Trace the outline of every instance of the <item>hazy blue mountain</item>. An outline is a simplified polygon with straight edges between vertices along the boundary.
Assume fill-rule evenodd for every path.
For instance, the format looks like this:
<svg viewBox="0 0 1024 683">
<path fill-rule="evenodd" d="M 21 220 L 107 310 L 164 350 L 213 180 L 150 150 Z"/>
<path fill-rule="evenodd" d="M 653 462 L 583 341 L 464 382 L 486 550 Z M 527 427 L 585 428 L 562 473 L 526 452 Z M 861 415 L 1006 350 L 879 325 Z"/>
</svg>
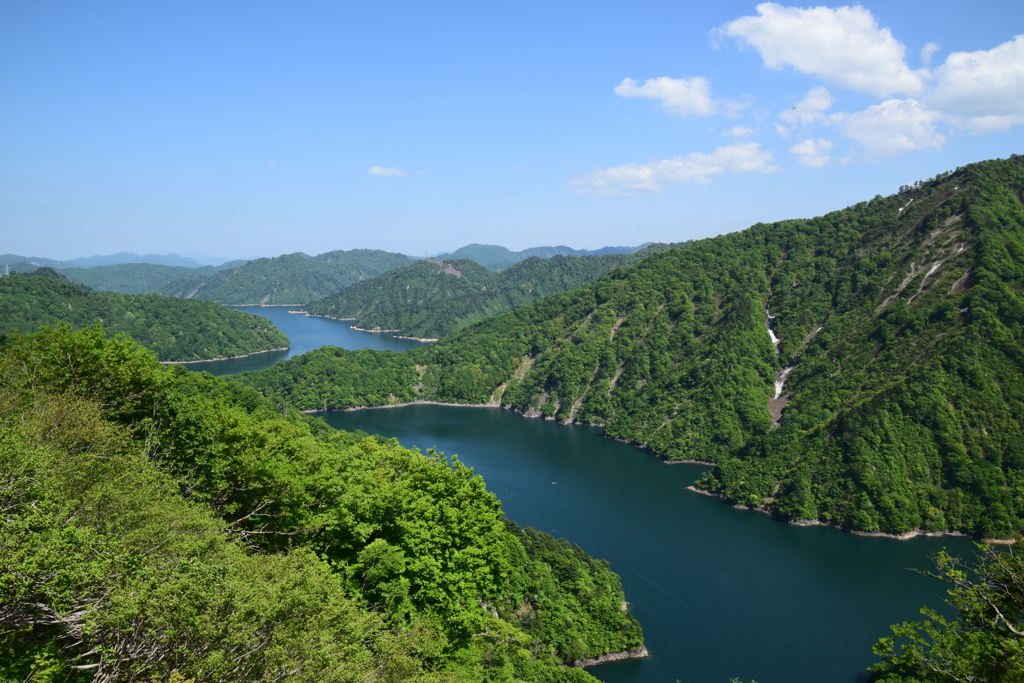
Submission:
<svg viewBox="0 0 1024 683">
<path fill-rule="evenodd" d="M 70 264 L 80 267 L 91 267 L 133 263 L 147 263 L 161 265 L 194 268 L 202 267 L 202 263 L 194 259 L 174 254 L 147 254 L 142 256 L 128 252 L 120 252 L 112 255 L 96 255 L 89 257 L 81 257 L 69 260 Z"/>
<path fill-rule="evenodd" d="M 25 266 L 39 267 L 66 268 L 76 267 L 75 263 L 35 256 L 28 257 L 9 253 L 7 254 L 0 254 L 0 270 L 6 265 L 10 265 L 11 270 L 15 270 L 15 265 L 20 263 L 22 267 L 17 269 L 20 272 L 27 272 L 34 268 L 26 268 Z"/>
</svg>

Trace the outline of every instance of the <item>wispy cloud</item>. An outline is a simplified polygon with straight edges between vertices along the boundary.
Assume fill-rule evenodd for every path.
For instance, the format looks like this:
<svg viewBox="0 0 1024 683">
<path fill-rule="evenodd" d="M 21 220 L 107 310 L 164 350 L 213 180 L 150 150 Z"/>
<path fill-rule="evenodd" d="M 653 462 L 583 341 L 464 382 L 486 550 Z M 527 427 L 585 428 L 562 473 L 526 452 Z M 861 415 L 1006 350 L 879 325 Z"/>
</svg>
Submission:
<svg viewBox="0 0 1024 683">
<path fill-rule="evenodd" d="M 378 166 L 373 166 L 367 171 L 367 175 L 383 177 L 398 177 L 405 176 L 408 174 L 405 170 L 398 168 L 386 168 Z"/>
<path fill-rule="evenodd" d="M 771 165 L 772 155 L 753 141 L 734 145 L 719 147 L 709 154 L 697 152 L 645 164 L 629 163 L 606 169 L 599 168 L 570 183 L 579 193 L 618 196 L 657 193 L 662 192 L 667 183 L 710 183 L 713 177 L 727 171 L 768 173 L 780 172 L 781 168 Z"/>
</svg>

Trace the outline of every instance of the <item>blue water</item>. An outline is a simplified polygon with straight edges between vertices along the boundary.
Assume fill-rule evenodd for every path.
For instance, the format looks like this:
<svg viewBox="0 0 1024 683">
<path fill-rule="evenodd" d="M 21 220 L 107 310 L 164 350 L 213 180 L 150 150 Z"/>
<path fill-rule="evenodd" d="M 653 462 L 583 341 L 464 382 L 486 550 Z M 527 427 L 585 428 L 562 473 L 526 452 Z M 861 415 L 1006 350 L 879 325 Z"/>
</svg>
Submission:
<svg viewBox="0 0 1024 683">
<path fill-rule="evenodd" d="M 874 658 L 870 648 L 892 623 L 919 618 L 919 608 L 927 604 L 949 614 L 942 601 L 944 585 L 913 570 L 931 568 L 931 556 L 941 548 L 969 557 L 971 542 L 961 538 L 917 538 L 906 541 L 857 537 L 827 527 L 791 527 L 758 513 L 739 510 L 686 489 L 703 471 L 699 466 L 667 465 L 629 445 L 601 438 L 599 428 L 559 425 L 495 408 L 418 405 L 408 407 L 322 414 L 333 427 L 386 435 L 410 447 L 436 447 L 459 458 L 482 475 L 510 517 L 578 544 L 594 556 L 606 559 L 621 577 L 631 609 L 643 626 L 651 658 L 593 667 L 589 672 L 607 683 L 726 683 L 733 677 L 761 683 L 862 683 Z M 421 343 L 352 330 L 349 323 L 288 313 L 286 308 L 243 307 L 270 319 L 292 339 L 290 351 L 188 366 L 222 375 L 258 368 L 327 344 L 351 348 L 405 349 Z"/>
<path fill-rule="evenodd" d="M 353 321 L 344 321 L 289 313 L 290 307 L 280 306 L 231 306 L 235 309 L 249 312 L 268 319 L 288 336 L 291 343 L 288 351 L 273 351 L 220 361 L 209 361 L 183 364 L 186 368 L 197 371 L 205 371 L 217 376 L 262 369 L 281 361 L 327 345 L 333 345 L 348 349 L 366 348 L 399 351 L 422 346 L 422 342 L 397 338 L 389 333 L 367 332 L 352 329 Z"/>
</svg>

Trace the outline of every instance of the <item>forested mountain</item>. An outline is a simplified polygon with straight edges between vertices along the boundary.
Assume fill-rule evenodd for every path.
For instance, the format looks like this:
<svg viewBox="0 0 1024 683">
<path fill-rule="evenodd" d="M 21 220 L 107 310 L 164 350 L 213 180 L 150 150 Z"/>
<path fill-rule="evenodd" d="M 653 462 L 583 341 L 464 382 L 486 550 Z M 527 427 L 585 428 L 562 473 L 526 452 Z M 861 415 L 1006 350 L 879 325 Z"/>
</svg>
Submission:
<svg viewBox="0 0 1024 683">
<path fill-rule="evenodd" d="M 182 300 L 155 294 L 135 295 L 92 291 L 82 285 L 70 281 L 49 268 L 41 268 L 29 274 L 12 274 L 0 278 L 0 335 L 16 332 L 24 334 L 34 332 L 55 321 L 70 324 L 75 330 L 101 322 L 109 335 L 124 333 L 155 353 L 160 361 L 186 361 L 230 357 L 289 346 L 288 338 L 265 318 L 225 308 L 211 302 Z"/>
<path fill-rule="evenodd" d="M 350 286 L 340 292 L 302 307 L 311 315 L 356 319 L 361 328 L 395 331 L 405 336 L 434 339 L 450 334 L 468 325 L 493 315 L 514 310 L 552 294 L 580 287 L 620 266 L 638 260 L 634 253 L 602 256 L 556 256 L 546 259 L 533 256 L 499 272 L 494 272 L 468 259 L 441 261 L 427 259 Z"/>
<path fill-rule="evenodd" d="M 571 255 L 575 256 L 621 254 L 629 254 L 640 250 L 649 245 L 649 243 L 635 247 L 606 247 L 596 250 L 578 250 L 563 246 L 552 247 L 548 246 L 529 248 L 516 252 L 499 245 L 486 245 L 473 243 L 460 248 L 451 254 L 441 254 L 434 258 L 441 260 L 469 259 L 491 270 L 500 271 L 532 256 L 547 258 L 558 255 Z"/>
<path fill-rule="evenodd" d="M 104 340 L 102 329 L 46 330 L 30 338 L 19 338 L 0 351 L 0 620 L 0 675 L 6 681 L 168 681 L 271 682 L 464 681 L 578 683 L 596 680 L 573 664 L 584 658 L 643 647 L 640 627 L 627 611 L 617 575 L 575 546 L 503 519 L 500 504 L 479 477 L 452 457 L 403 449 L 396 441 L 332 430 L 323 421 L 282 409 L 248 388 L 200 373 L 162 367 L 128 339 Z"/>
<path fill-rule="evenodd" d="M 169 283 L 157 291 L 169 296 L 210 300 L 223 304 L 262 304 L 269 305 L 302 304 L 330 295 L 354 283 L 412 263 L 414 259 L 404 255 L 377 250 L 354 249 L 328 252 L 312 257 L 300 253 L 288 254 L 273 258 L 262 258 L 250 261 L 237 268 L 224 270 L 210 277 L 189 276 Z"/>
<path fill-rule="evenodd" d="M 1006 539 L 1024 527 L 1024 156 L 965 166 L 890 197 L 880 197 L 817 218 L 765 224 L 653 255 L 635 265 L 619 268 L 592 284 L 480 322 L 428 348 L 396 354 L 326 348 L 238 379 L 298 408 L 341 408 L 429 399 L 460 403 L 498 403 L 534 415 L 603 425 L 607 436 L 628 440 L 666 458 L 717 462 L 698 487 L 794 521 L 818 520 L 858 531 L 896 533 L 953 530 Z"/>
<path fill-rule="evenodd" d="M 216 275 L 221 270 L 213 266 L 206 266 L 198 268 L 139 263 L 131 263 L 81 268 L 58 269 L 58 272 L 71 280 L 85 285 L 94 290 L 108 291 L 132 294 L 144 294 L 155 292 L 169 283 L 185 277 L 199 277 L 207 279 Z"/>
</svg>

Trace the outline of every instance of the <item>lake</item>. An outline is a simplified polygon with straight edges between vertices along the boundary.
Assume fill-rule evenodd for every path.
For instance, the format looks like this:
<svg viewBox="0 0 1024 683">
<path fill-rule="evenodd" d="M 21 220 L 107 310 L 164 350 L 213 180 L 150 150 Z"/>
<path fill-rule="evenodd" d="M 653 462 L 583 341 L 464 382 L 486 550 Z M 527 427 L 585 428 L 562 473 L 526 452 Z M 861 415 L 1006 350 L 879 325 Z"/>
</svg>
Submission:
<svg viewBox="0 0 1024 683">
<path fill-rule="evenodd" d="M 459 458 L 482 475 L 510 518 L 580 544 L 590 555 L 606 559 L 621 577 L 631 609 L 643 626 L 651 658 L 595 667 L 588 671 L 606 683 L 727 683 L 731 677 L 762 683 L 853 683 L 866 680 L 865 670 L 875 659 L 870 648 L 892 623 L 918 618 L 921 605 L 942 606 L 945 585 L 912 570 L 931 568 L 930 556 L 943 547 L 963 556 L 972 553 L 971 541 L 961 538 L 917 538 L 906 541 L 858 537 L 825 527 L 794 527 L 687 490 L 703 469 L 695 465 L 669 465 L 629 445 L 602 438 L 599 428 L 561 425 L 496 408 L 415 405 L 406 407 L 320 414 L 334 427 L 386 435 L 409 447 L 436 447 Z M 327 343 L 354 348 L 381 348 L 370 344 L 404 342 L 347 329 L 347 323 L 284 313 L 271 318 L 303 351 Z"/>
<path fill-rule="evenodd" d="M 205 371 L 217 376 L 262 369 L 281 361 L 328 344 L 348 349 L 366 348 L 399 351 L 422 346 L 423 342 L 406 339 L 400 339 L 389 333 L 368 332 L 352 329 L 354 322 L 289 313 L 293 307 L 283 306 L 255 306 L 230 306 L 236 310 L 246 311 L 268 319 L 289 337 L 291 344 L 287 351 L 273 351 L 220 361 L 203 361 L 183 364 L 188 370 Z"/>
</svg>

